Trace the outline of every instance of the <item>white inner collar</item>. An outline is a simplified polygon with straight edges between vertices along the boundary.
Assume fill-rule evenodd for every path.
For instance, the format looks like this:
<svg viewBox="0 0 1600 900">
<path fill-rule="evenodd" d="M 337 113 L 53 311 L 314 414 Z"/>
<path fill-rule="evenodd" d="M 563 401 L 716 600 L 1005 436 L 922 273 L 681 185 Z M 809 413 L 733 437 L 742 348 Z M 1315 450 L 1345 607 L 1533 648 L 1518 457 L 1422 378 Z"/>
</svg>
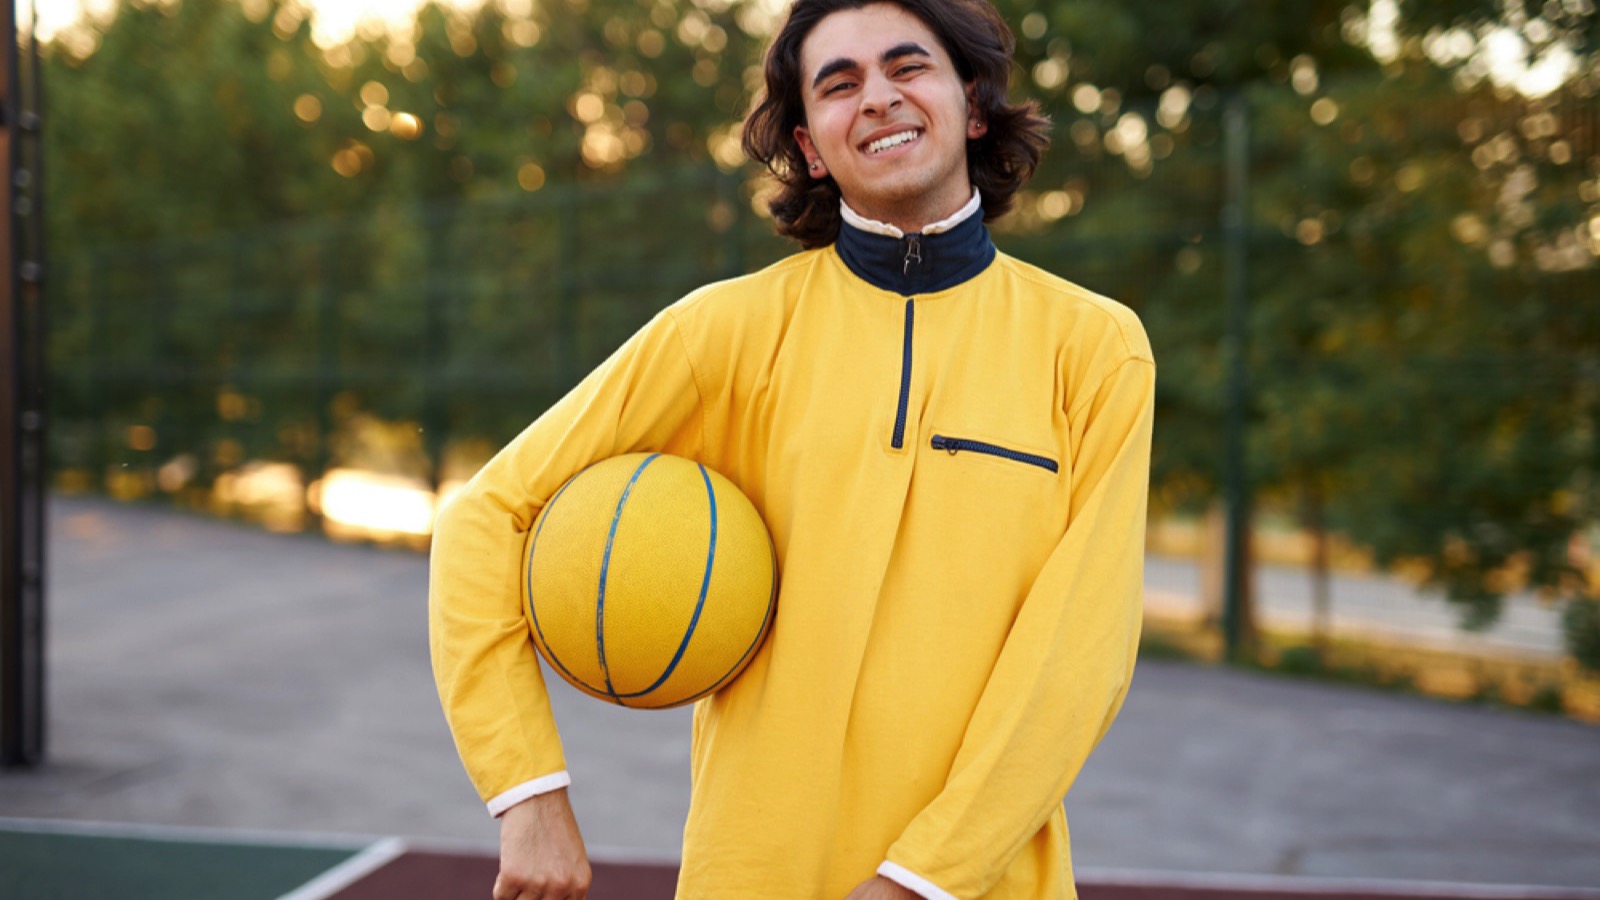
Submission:
<svg viewBox="0 0 1600 900">
<path fill-rule="evenodd" d="M 899 239 L 905 237 L 905 232 L 894 225 L 865 217 L 855 211 L 841 198 L 841 214 L 846 223 L 862 231 L 883 235 Z M 962 208 L 948 218 L 930 224 L 924 227 L 920 233 L 924 235 L 936 234 L 950 230 L 975 213 L 981 208 L 980 192 L 974 188 L 972 197 Z"/>
</svg>

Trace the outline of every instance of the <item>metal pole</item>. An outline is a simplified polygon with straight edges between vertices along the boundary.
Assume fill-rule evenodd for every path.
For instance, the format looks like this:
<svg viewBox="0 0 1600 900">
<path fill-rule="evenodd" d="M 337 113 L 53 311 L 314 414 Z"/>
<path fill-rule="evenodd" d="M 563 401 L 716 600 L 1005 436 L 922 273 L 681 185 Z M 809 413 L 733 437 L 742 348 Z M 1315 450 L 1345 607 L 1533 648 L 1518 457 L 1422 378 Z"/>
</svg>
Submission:
<svg viewBox="0 0 1600 900">
<path fill-rule="evenodd" d="M 1249 392 L 1247 365 L 1249 205 L 1249 118 L 1248 101 L 1241 92 L 1230 96 L 1224 111 L 1227 198 L 1224 213 L 1226 249 L 1226 334 L 1224 345 L 1227 368 L 1227 398 L 1225 472 L 1227 518 L 1225 546 L 1223 633 L 1227 659 L 1238 660 L 1243 649 L 1245 601 L 1247 571 L 1246 546 L 1250 504 L 1246 465 L 1246 422 Z"/>
<path fill-rule="evenodd" d="M 561 253 L 558 262 L 555 329 L 557 337 L 554 347 L 555 359 L 554 371 L 555 383 L 547 401 L 552 403 L 571 389 L 578 382 L 577 309 L 581 287 L 579 265 L 579 201 L 573 186 L 569 185 L 557 201 L 557 238 Z"/>
<path fill-rule="evenodd" d="M 336 279 L 335 272 L 339 266 L 336 249 L 342 242 L 325 238 L 317 251 L 317 356 L 314 392 L 314 416 L 316 439 L 310 470 L 306 475 L 306 482 L 315 481 L 325 485 L 332 458 L 330 448 L 333 428 L 332 407 L 339 366 L 339 309 L 341 282 Z M 325 526 L 320 504 L 310 514 L 310 526 L 319 531 Z"/>
<path fill-rule="evenodd" d="M 742 239 L 743 231 L 744 207 L 740 192 L 741 180 L 738 173 L 724 173 L 717 169 L 716 175 L 722 199 L 729 204 L 732 215 L 731 223 L 725 233 L 724 243 L 726 247 L 724 277 L 731 278 L 744 274 L 745 265 Z"/>
<path fill-rule="evenodd" d="M 44 756 L 44 431 L 45 419 L 43 317 L 40 286 L 43 280 L 39 155 L 39 93 L 37 60 L 30 66 L 26 85 L 20 78 L 15 3 L 7 5 L 0 33 L 5 60 L 0 69 L 0 139 L 7 162 L 7 176 L 0 188 L 0 203 L 7 212 L 0 216 L 0 281 L 0 762 L 7 766 L 35 765 Z M 30 29 L 27 51 L 34 58 L 37 52 Z"/>
<path fill-rule="evenodd" d="M 458 223 L 457 207 L 442 207 L 432 216 L 424 215 L 422 226 L 427 246 L 428 270 L 423 277 L 422 389 L 423 407 L 421 413 L 424 452 L 429 464 L 429 489 L 436 498 L 439 494 L 443 478 L 448 422 L 445 399 L 447 393 L 449 320 L 446 304 L 452 302 L 460 279 L 453 277 L 456 261 L 450 253 Z"/>
</svg>

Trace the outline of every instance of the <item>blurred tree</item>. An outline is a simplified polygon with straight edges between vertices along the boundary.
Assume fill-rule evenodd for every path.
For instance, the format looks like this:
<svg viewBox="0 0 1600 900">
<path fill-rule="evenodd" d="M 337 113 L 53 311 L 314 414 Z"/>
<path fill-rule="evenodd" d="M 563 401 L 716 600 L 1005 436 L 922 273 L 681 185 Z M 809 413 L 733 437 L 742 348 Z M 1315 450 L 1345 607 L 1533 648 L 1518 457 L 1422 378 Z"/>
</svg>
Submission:
<svg viewBox="0 0 1600 900">
<path fill-rule="evenodd" d="M 728 275 L 779 249 L 774 240 L 750 259 L 740 249 L 750 240 L 732 233 L 750 196 L 733 175 L 741 165 L 733 125 L 742 109 L 745 72 L 759 53 L 760 22 L 747 8 L 725 4 L 640 3 L 635 0 L 574 0 L 549 7 L 514 1 L 465 11 L 438 5 L 424 7 L 410 31 L 366 34 L 328 51 L 329 79 L 352 97 L 369 132 L 367 162 L 374 203 L 394 217 L 390 238 L 409 249 L 390 257 L 395 286 L 386 302 L 395 315 L 376 325 L 368 344 L 376 350 L 412 334 L 420 341 L 431 377 L 410 382 L 412 392 L 368 403 L 387 416 L 420 406 L 432 408 L 430 432 L 510 435 L 656 310 L 709 277 Z M 443 404 L 441 399 L 485 392 L 506 396 L 508 402 Z M 491 375 L 482 364 L 491 358 L 501 364 Z"/>
<path fill-rule="evenodd" d="M 305 262 L 214 237 L 270 223 L 351 209 L 361 203 L 361 187 L 339 176 L 327 163 L 358 119 L 340 113 L 337 95 L 320 75 L 308 25 L 287 5 L 192 0 L 180 4 L 123 2 L 104 17 L 83 22 L 45 47 L 42 63 L 50 108 L 45 136 L 52 256 L 65 263 L 52 287 L 52 353 L 87 377 L 59 379 L 57 407 L 95 415 L 93 426 L 63 428 L 61 438 L 93 469 L 121 461 L 143 470 L 183 449 L 202 478 L 278 444 L 275 424 L 264 420 L 262 409 L 293 420 L 305 407 L 295 396 L 248 396 L 229 386 L 252 368 L 299 362 L 303 325 L 292 306 L 262 300 L 276 291 L 297 291 L 312 269 Z"/>
<path fill-rule="evenodd" d="M 260 455 L 324 461 L 329 448 L 315 436 L 356 407 L 403 419 L 426 407 L 431 442 L 451 428 L 506 435 L 655 310 L 711 273 L 732 274 L 730 232 L 749 203 L 734 181 L 705 177 L 713 159 L 731 171 L 729 123 L 738 117 L 745 67 L 758 53 L 759 16 L 740 7 L 598 0 L 555 8 L 514 1 L 465 12 L 444 4 L 424 7 L 411 28 L 371 28 L 334 47 L 313 44 L 304 6 L 279 0 L 186 0 L 173 4 L 125 1 L 52 41 L 45 59 L 52 106 L 48 141 L 53 253 L 80 264 L 59 281 L 55 356 L 87 361 L 63 386 L 59 403 L 95 425 L 59 435 L 91 469 L 128 461 L 149 469 L 177 445 L 200 450 L 200 477 Z M 454 379 L 521 398 L 516 402 L 443 405 Z M 382 377 L 398 356 L 418 359 L 423 377 Z M 605 200 L 577 185 L 621 185 L 634 186 Z M 485 359 L 504 360 L 504 372 L 483 373 Z"/>
<path fill-rule="evenodd" d="M 318 49 L 311 43 L 309 25 L 291 16 L 292 5 L 269 5 L 253 16 L 232 0 L 187 0 L 178 4 L 124 1 L 102 18 L 78 25 L 75 34 L 47 44 L 44 61 L 54 120 L 72 126 L 51 128 L 53 238 L 62 248 L 218 232 L 355 206 L 361 189 L 334 174 L 327 161 L 360 121 L 339 109 L 338 96 L 317 71 Z M 306 129 L 304 118 L 319 119 L 328 112 L 322 128 Z"/>
<path fill-rule="evenodd" d="M 57 38 L 46 51 L 51 252 L 79 265 L 55 277 L 53 354 L 75 367 L 58 392 L 58 446 L 92 468 L 120 460 L 153 467 L 181 448 L 198 457 L 199 478 L 257 455 L 326 462 L 328 428 L 357 409 L 417 421 L 436 464 L 449 434 L 505 438 L 654 310 L 709 277 L 738 273 L 782 251 L 748 210 L 761 183 L 738 159 L 736 123 L 758 81 L 761 43 L 774 23 L 764 4 L 705 0 L 499 0 L 472 11 L 430 4 L 409 28 L 371 27 L 335 47 L 316 46 L 302 6 L 285 0 L 124 0 L 108 15 Z M 1265 501 L 1288 510 L 1301 495 L 1322 496 L 1328 521 L 1385 562 L 1411 561 L 1481 625 L 1517 582 L 1569 597 L 1597 591 L 1567 556 L 1572 537 L 1600 518 L 1600 313 L 1595 307 L 1600 206 L 1600 146 L 1594 117 L 1600 20 L 1591 3 L 1484 0 L 1315 0 L 1295 4 L 997 0 L 1019 35 L 1017 86 L 1056 118 L 1056 146 L 997 237 L 1005 247 L 1128 303 L 1145 319 L 1161 362 L 1155 494 L 1169 508 L 1209 502 L 1222 468 L 1222 136 L 1218 111 L 1233 96 L 1252 107 L 1252 477 Z"/>
<path fill-rule="evenodd" d="M 1504 592 L 1521 583 L 1567 598 L 1599 591 L 1568 558 L 1569 541 L 1598 519 L 1596 347 L 1600 345 L 1595 226 L 1600 209 L 1594 108 L 1597 17 L 1592 5 L 1480 2 L 1139 5 L 1075 2 L 1011 11 L 1021 33 L 1023 83 L 1056 115 L 1058 149 L 1038 178 L 1039 192 L 1014 223 L 1036 259 L 1052 244 L 1069 248 L 1059 268 L 1134 305 L 1147 322 L 1163 366 L 1155 476 L 1159 496 L 1176 505 L 1213 497 L 1221 467 L 1221 256 L 1216 225 L 1222 204 L 1215 109 L 1229 93 L 1245 92 L 1253 109 L 1251 302 L 1253 395 L 1252 482 L 1281 509 L 1302 494 L 1325 497 L 1331 521 L 1386 563 L 1409 562 L 1462 607 L 1468 625 L 1492 622 Z M 1490 44 L 1518 51 L 1491 67 Z M 1528 80 L 1542 65 L 1559 74 L 1542 85 Z M 1529 100 L 1510 81 L 1520 70 L 1523 89 L 1546 94 Z M 1101 272 L 1092 258 L 1111 256 L 1116 270 Z"/>
</svg>

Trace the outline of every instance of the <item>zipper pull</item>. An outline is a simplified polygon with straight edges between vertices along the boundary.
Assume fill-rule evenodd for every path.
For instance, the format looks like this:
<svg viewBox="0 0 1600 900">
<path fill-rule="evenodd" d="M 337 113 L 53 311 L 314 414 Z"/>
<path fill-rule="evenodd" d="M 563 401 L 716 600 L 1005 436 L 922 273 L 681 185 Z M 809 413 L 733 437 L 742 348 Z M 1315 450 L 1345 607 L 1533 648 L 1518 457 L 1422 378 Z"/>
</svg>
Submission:
<svg viewBox="0 0 1600 900">
<path fill-rule="evenodd" d="M 935 435 L 932 439 L 931 444 L 934 449 L 945 450 L 952 456 L 956 455 L 959 449 L 957 443 L 940 435 Z"/>
<path fill-rule="evenodd" d="M 908 274 L 910 266 L 914 261 L 920 265 L 922 259 L 920 250 L 921 240 L 921 236 L 914 234 L 906 236 L 907 246 L 907 250 L 903 267 L 903 275 Z"/>
</svg>

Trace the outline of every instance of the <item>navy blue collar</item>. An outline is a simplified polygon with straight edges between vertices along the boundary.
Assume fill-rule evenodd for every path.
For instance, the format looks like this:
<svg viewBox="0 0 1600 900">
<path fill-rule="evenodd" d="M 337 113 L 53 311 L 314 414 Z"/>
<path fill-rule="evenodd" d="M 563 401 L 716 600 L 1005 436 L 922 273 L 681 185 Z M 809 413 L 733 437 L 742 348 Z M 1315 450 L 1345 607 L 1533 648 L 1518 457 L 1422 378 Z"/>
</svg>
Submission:
<svg viewBox="0 0 1600 900">
<path fill-rule="evenodd" d="M 899 238 L 864 231 L 842 222 L 836 244 L 838 254 L 852 272 L 874 286 L 905 296 L 936 292 L 961 284 L 983 271 L 995 258 L 996 250 L 983 223 L 981 211 L 966 218 L 949 231 L 928 235 L 912 234 Z"/>
</svg>

